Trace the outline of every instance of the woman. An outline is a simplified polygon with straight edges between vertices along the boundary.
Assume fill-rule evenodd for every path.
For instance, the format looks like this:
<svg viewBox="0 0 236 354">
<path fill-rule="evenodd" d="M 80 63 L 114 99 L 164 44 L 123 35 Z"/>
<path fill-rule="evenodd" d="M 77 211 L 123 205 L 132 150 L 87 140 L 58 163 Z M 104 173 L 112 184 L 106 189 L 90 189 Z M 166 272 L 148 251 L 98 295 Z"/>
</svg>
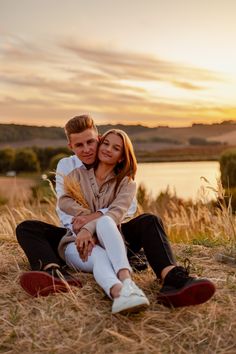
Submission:
<svg viewBox="0 0 236 354">
<path fill-rule="evenodd" d="M 90 169 L 80 168 L 73 171 L 66 177 L 64 183 L 67 193 L 59 199 L 59 208 L 68 214 L 75 216 L 89 214 L 103 208 L 109 208 L 105 215 L 84 225 L 76 237 L 70 234 L 65 236 L 59 244 L 59 253 L 69 266 L 87 272 L 93 272 L 96 281 L 113 300 L 112 313 L 137 311 L 148 306 L 149 302 L 142 290 L 137 287 L 131 278 L 131 269 L 127 257 L 124 242 L 117 226 L 121 223 L 136 193 L 136 185 L 134 181 L 137 165 L 131 141 L 124 131 L 113 129 L 103 134 L 98 151 L 98 161 L 95 167 Z"/>
</svg>

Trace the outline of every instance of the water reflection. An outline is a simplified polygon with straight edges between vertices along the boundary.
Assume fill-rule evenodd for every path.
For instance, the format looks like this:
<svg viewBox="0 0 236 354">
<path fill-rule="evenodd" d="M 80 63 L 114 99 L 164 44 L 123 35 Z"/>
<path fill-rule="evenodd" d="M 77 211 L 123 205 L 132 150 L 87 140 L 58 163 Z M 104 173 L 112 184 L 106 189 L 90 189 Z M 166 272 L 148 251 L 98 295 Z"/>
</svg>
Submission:
<svg viewBox="0 0 236 354">
<path fill-rule="evenodd" d="M 137 184 L 144 183 L 149 192 L 151 192 L 153 196 L 157 196 L 162 191 L 166 190 L 167 186 L 169 186 L 171 191 L 176 191 L 177 196 L 187 199 L 189 198 L 194 199 L 199 198 L 199 192 L 201 195 L 201 188 L 208 186 L 201 178 L 202 176 L 207 179 L 212 187 L 217 187 L 217 180 L 220 176 L 219 163 L 215 161 L 204 161 L 202 162 L 188 162 L 154 163 L 138 163 L 138 170 L 136 178 Z M 210 199 L 214 198 L 215 196 L 214 192 L 205 188 L 204 189 Z"/>
</svg>

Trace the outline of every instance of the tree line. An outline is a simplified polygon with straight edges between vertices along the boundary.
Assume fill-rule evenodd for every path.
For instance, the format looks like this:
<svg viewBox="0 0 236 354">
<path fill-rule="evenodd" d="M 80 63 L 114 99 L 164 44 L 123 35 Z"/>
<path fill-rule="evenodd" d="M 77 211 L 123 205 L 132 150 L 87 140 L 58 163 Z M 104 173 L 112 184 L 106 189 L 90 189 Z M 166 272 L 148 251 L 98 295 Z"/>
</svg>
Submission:
<svg viewBox="0 0 236 354">
<path fill-rule="evenodd" d="M 59 127 L 32 126 L 12 124 L 0 124 L 0 142 L 3 143 L 11 141 L 13 142 L 18 141 L 32 140 L 37 138 L 50 139 L 65 139 L 65 136 L 64 129 Z"/>
<path fill-rule="evenodd" d="M 58 161 L 62 158 L 71 155 L 71 151 L 66 147 L 59 147 L 55 148 L 51 147 L 41 148 L 37 147 L 16 149 L 9 147 L 0 150 L 0 173 L 6 173 L 13 170 L 17 172 L 42 172 L 50 170 L 55 170 Z"/>
<path fill-rule="evenodd" d="M 0 124 L 0 143 L 5 143 L 11 141 L 11 142 L 22 141 L 29 141 L 40 138 L 41 139 L 49 139 L 53 140 L 58 139 L 65 139 L 64 129 L 60 127 L 31 126 L 14 124 Z M 110 129 L 115 128 L 121 129 L 126 131 L 130 135 L 148 131 L 153 129 L 151 128 L 140 125 L 128 125 L 118 124 L 116 125 L 108 124 L 106 125 L 102 125 L 98 126 L 98 129 L 101 134 Z"/>
</svg>

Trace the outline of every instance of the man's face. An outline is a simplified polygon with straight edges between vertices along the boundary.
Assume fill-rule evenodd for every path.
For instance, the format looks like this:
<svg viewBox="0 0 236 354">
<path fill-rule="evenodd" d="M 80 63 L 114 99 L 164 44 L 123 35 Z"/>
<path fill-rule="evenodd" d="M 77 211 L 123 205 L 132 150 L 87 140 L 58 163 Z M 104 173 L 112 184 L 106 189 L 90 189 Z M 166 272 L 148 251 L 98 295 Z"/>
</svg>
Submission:
<svg viewBox="0 0 236 354">
<path fill-rule="evenodd" d="M 84 164 L 89 165 L 93 164 L 95 161 L 96 156 L 97 152 L 98 140 L 98 136 L 97 132 L 93 129 L 86 129 L 86 130 L 80 133 L 75 133 L 70 135 L 70 142 L 68 145 L 70 148 Z"/>
</svg>

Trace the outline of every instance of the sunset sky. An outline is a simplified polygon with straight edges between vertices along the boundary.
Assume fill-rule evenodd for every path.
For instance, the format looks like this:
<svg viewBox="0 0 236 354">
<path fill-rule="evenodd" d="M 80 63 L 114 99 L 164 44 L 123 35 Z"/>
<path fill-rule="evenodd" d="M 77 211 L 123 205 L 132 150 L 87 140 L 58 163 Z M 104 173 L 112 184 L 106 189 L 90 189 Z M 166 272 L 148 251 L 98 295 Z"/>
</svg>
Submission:
<svg viewBox="0 0 236 354">
<path fill-rule="evenodd" d="M 63 126 L 68 119 L 77 114 L 90 113 L 98 124 L 113 123 L 180 126 L 187 126 L 193 123 L 210 123 L 236 119 L 236 0 L 0 0 L 0 123 L 8 123 Z"/>
</svg>

